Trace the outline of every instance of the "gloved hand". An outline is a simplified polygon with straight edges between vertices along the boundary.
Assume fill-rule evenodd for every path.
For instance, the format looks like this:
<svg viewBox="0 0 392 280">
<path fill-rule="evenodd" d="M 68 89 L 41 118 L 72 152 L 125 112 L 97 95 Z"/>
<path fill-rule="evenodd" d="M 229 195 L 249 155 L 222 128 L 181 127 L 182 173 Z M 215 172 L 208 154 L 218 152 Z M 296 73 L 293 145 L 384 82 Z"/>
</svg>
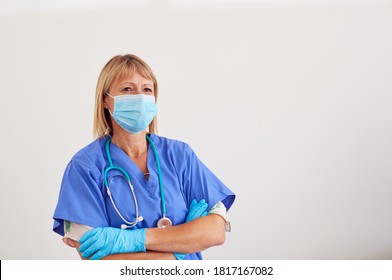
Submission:
<svg viewBox="0 0 392 280">
<path fill-rule="evenodd" d="M 207 216 L 208 212 L 207 213 L 208 205 L 203 198 L 200 202 L 196 202 L 198 201 L 195 199 L 191 202 L 189 209 L 185 222 L 188 222 L 200 217 L 205 216 Z M 180 253 L 174 253 L 174 255 L 178 260 L 182 260 L 185 258 L 186 254 Z"/>
<path fill-rule="evenodd" d="M 205 199 L 201 199 L 198 203 L 196 199 L 193 199 L 190 205 L 189 209 L 185 222 L 188 222 L 200 217 L 208 215 L 207 214 L 208 205 L 205 201 Z"/>
<path fill-rule="evenodd" d="M 136 252 L 145 252 L 146 228 L 130 230 L 126 230 L 110 227 L 106 227 L 100 228 L 91 229 L 82 236 L 79 241 L 81 245 L 79 249 L 84 259 L 90 257 L 91 260 L 98 260 L 110 254 Z"/>
</svg>

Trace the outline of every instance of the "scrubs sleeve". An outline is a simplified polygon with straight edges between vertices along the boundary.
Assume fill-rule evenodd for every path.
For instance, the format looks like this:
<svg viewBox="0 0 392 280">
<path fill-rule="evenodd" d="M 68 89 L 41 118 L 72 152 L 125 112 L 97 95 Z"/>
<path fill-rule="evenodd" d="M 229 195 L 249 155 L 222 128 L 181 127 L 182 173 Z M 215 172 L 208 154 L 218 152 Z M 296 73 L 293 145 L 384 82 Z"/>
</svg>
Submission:
<svg viewBox="0 0 392 280">
<path fill-rule="evenodd" d="M 63 236 L 64 234 L 64 221 L 68 221 L 77 223 L 92 227 L 105 227 L 109 226 L 103 194 L 100 187 L 100 182 L 102 181 L 98 172 L 94 172 L 87 166 L 80 162 L 73 160 L 68 165 L 65 171 L 62 182 L 57 206 L 53 217 L 54 221 L 53 230 L 57 233 Z"/>
<path fill-rule="evenodd" d="M 223 203 L 228 211 L 232 205 L 235 199 L 235 194 L 218 179 L 198 158 L 192 149 L 188 146 L 186 146 L 185 153 L 185 165 L 183 173 L 184 191 L 188 207 L 193 199 L 199 201 L 204 198 L 208 204 L 210 209 L 220 201 Z"/>
</svg>

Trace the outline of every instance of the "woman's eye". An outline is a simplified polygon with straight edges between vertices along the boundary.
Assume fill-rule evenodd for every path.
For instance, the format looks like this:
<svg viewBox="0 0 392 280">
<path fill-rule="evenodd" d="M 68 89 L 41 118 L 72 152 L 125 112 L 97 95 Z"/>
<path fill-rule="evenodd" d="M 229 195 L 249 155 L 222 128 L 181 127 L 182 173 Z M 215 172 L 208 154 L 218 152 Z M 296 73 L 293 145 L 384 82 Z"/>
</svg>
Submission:
<svg viewBox="0 0 392 280">
<path fill-rule="evenodd" d="M 131 87 L 127 87 L 122 90 L 128 92 L 132 91 L 132 88 Z"/>
</svg>

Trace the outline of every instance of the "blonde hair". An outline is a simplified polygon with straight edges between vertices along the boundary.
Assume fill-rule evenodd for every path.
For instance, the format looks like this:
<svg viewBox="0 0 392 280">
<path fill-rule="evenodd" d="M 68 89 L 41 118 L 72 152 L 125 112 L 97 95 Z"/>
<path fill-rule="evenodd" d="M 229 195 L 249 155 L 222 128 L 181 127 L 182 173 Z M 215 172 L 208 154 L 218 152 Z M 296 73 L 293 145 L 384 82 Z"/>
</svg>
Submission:
<svg viewBox="0 0 392 280">
<path fill-rule="evenodd" d="M 104 103 L 105 95 L 109 90 L 110 87 L 121 79 L 128 75 L 129 71 L 136 72 L 145 78 L 153 81 L 155 102 L 157 101 L 158 93 L 158 86 L 156 77 L 149 66 L 143 60 L 136 56 L 131 54 L 124 55 L 119 55 L 115 56 L 110 60 L 106 64 L 101 71 L 98 79 L 96 89 L 93 132 L 96 139 L 104 136 L 113 134 L 113 129 L 111 116 L 108 110 L 104 108 Z M 157 133 L 157 119 L 155 117 L 148 126 L 148 131 L 151 133 Z"/>
</svg>

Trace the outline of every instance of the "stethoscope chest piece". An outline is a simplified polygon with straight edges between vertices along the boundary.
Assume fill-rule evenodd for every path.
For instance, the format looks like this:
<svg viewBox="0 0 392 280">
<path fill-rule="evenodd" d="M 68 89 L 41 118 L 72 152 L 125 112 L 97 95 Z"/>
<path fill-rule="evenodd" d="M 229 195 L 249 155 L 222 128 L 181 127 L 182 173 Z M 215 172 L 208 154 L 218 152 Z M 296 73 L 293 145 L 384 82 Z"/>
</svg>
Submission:
<svg viewBox="0 0 392 280">
<path fill-rule="evenodd" d="M 162 218 L 158 220 L 157 227 L 160 228 L 164 228 L 168 226 L 172 226 L 172 223 L 170 219 L 166 217 L 162 217 Z"/>
</svg>

